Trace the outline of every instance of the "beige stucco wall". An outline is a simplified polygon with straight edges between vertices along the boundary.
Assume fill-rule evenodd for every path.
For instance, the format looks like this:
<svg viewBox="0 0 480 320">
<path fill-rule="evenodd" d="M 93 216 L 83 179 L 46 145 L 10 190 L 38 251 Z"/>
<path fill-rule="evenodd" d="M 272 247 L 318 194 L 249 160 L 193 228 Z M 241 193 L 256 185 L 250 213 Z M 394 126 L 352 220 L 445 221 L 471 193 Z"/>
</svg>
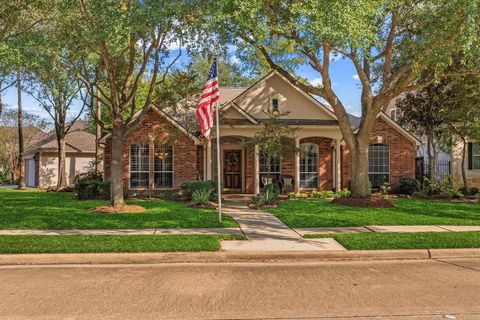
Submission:
<svg viewBox="0 0 480 320">
<path fill-rule="evenodd" d="M 58 180 L 58 159 L 56 155 L 52 153 L 53 154 L 43 154 L 40 156 L 39 171 L 39 187 L 44 188 L 56 185 Z M 67 182 L 72 186 L 74 177 L 78 174 L 84 172 L 88 169 L 90 164 L 95 158 L 94 154 L 89 153 L 87 154 L 81 154 L 77 153 L 73 154 L 67 154 L 66 164 L 67 178 Z"/>
<path fill-rule="evenodd" d="M 455 187 L 462 187 L 463 185 L 462 174 L 461 170 L 462 154 L 462 144 L 459 142 L 457 142 L 452 149 L 452 158 L 451 162 L 452 168 L 452 174 Z M 465 161 L 465 169 L 469 188 L 474 187 L 480 187 L 480 170 L 468 170 L 468 152 Z"/>
<path fill-rule="evenodd" d="M 288 113 L 288 118 L 293 119 L 321 119 L 330 120 L 334 118 L 325 111 L 315 102 L 305 95 L 297 88 L 293 86 L 282 77 L 274 73 L 265 81 L 261 81 L 236 100 L 237 105 L 247 112 L 253 117 L 259 119 L 267 119 L 269 109 L 271 105 L 271 100 L 275 98 L 279 100 L 279 109 L 281 114 Z M 235 119 L 243 119 L 244 117 L 230 107 L 226 116 Z"/>
</svg>

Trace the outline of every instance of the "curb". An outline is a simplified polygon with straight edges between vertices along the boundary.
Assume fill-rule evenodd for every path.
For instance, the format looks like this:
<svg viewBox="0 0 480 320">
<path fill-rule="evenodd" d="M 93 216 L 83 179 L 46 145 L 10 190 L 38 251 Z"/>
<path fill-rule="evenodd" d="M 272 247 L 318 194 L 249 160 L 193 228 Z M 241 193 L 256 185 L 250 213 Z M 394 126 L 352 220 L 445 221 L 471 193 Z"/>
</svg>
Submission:
<svg viewBox="0 0 480 320">
<path fill-rule="evenodd" d="M 383 250 L 339 251 L 305 252 L 211 252 L 185 253 L 94 253 L 68 254 L 12 254 L 0 255 L 0 266 L 25 265 L 78 265 L 135 264 L 185 263 L 247 263 L 284 262 L 288 263 L 299 262 L 367 260 L 420 260 L 450 258 L 480 258 L 480 249 L 422 249 L 418 250 Z"/>
</svg>

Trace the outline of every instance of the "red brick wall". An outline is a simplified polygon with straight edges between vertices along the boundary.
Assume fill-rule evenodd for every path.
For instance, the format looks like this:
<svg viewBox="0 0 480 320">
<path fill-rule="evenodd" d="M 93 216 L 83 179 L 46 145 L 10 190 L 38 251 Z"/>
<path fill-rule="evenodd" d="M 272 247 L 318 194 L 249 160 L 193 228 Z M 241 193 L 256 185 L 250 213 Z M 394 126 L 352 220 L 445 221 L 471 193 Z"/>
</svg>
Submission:
<svg viewBox="0 0 480 320">
<path fill-rule="evenodd" d="M 173 178 L 173 188 L 177 190 L 183 182 L 197 179 L 197 174 L 195 169 L 201 161 L 197 159 L 199 152 L 202 156 L 201 147 L 199 149 L 192 140 L 155 111 L 151 108 L 146 114 L 141 124 L 137 125 L 134 131 L 127 135 L 124 146 L 124 181 L 126 191 L 129 191 L 129 155 L 130 145 L 136 143 L 149 143 L 150 135 L 153 137 L 153 141 L 162 144 L 172 144 L 174 149 Z M 105 177 L 107 181 L 110 177 L 111 145 L 111 139 L 106 139 L 105 154 Z M 200 165 L 199 172 L 203 172 L 203 165 Z M 151 163 L 151 174 L 153 167 Z"/>
<path fill-rule="evenodd" d="M 332 140 L 328 138 L 316 137 L 311 137 L 309 138 L 305 138 L 300 140 L 300 144 L 305 143 L 310 143 L 317 144 L 319 149 L 318 167 L 319 181 L 319 190 L 331 190 L 333 187 L 333 155 Z"/>
<path fill-rule="evenodd" d="M 378 118 L 375 125 L 374 129 L 370 135 L 370 143 L 379 143 L 376 136 L 382 136 L 383 138 L 382 144 L 388 145 L 390 148 L 390 184 L 393 190 L 397 189 L 399 186 L 399 180 L 404 177 L 415 178 L 415 166 L 416 148 L 414 143 L 403 135 L 398 130 L 381 118 Z M 342 187 L 348 187 L 349 180 L 351 179 L 351 163 L 348 148 L 347 146 L 342 146 Z"/>
</svg>

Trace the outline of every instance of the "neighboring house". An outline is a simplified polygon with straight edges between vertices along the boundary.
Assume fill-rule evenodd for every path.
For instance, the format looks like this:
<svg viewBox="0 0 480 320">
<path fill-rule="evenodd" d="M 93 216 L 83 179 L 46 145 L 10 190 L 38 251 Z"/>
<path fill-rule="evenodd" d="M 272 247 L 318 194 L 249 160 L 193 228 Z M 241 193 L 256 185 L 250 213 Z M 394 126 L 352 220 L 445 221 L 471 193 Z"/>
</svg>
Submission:
<svg viewBox="0 0 480 320">
<path fill-rule="evenodd" d="M 315 189 L 330 190 L 348 186 L 351 174 L 351 164 L 336 117 L 332 110 L 292 84 L 276 71 L 273 71 L 249 88 L 220 88 L 220 102 L 221 170 L 224 191 L 258 194 L 264 183 L 277 182 L 296 191 Z M 129 193 L 152 192 L 179 188 L 184 181 L 200 179 L 215 179 L 216 157 L 215 139 L 206 142 L 198 133 L 198 127 L 193 130 L 185 123 L 185 113 L 157 109 L 152 105 L 145 114 L 140 124 L 135 117 L 131 125 L 136 126 L 125 139 L 124 156 L 124 173 L 125 191 Z M 415 150 L 422 143 L 381 111 L 371 135 L 369 153 L 369 175 L 373 185 L 378 187 L 382 182 L 390 182 L 393 188 L 397 188 L 401 177 L 415 178 Z M 303 151 L 292 157 L 272 161 L 268 170 L 265 156 L 259 148 L 247 147 L 244 142 L 253 137 L 261 130 L 269 112 L 278 112 L 283 115 L 279 118 L 280 123 L 297 127 L 295 142 Z M 110 178 L 111 136 L 107 134 L 104 138 L 105 144 L 105 178 Z M 352 127 L 358 126 L 359 119 L 352 116 Z M 272 181 L 267 175 L 268 171 L 274 175 Z"/>
<path fill-rule="evenodd" d="M 439 149 L 437 157 L 437 172 L 444 173 L 448 173 L 450 170 L 450 165 L 451 157 L 450 153 L 440 150 Z M 396 106 L 396 102 L 397 98 L 392 100 L 391 100 L 389 104 L 384 108 L 384 112 L 391 117 L 394 121 L 398 122 L 401 118 L 401 110 Z M 424 162 L 424 167 L 427 168 L 428 166 L 427 140 L 427 139 L 425 135 L 416 137 L 423 143 L 417 151 L 417 157 L 423 158 Z"/>
<path fill-rule="evenodd" d="M 467 150 L 465 162 L 464 164 L 466 176 L 469 188 L 474 187 L 480 188 L 480 142 L 474 141 L 469 141 L 467 144 Z M 462 156 L 463 150 L 461 141 L 453 145 L 452 152 L 452 174 L 454 178 L 454 183 L 456 187 L 463 187 L 462 172 Z"/>
<path fill-rule="evenodd" d="M 58 180 L 58 148 L 55 129 L 37 138 L 36 142 L 27 147 L 24 154 L 25 164 L 25 178 L 27 186 L 45 188 L 55 186 Z M 85 124 L 81 122 L 76 122 L 66 137 L 66 163 L 67 183 L 72 186 L 75 175 L 86 171 L 95 159 L 95 135 L 89 133 L 85 131 Z"/>
</svg>

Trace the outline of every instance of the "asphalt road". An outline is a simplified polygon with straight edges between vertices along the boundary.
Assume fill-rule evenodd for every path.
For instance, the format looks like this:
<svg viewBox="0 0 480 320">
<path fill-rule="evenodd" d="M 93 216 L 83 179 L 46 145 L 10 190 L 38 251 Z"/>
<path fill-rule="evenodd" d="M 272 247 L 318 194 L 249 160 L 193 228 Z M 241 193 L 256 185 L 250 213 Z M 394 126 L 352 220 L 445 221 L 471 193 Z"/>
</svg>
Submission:
<svg viewBox="0 0 480 320">
<path fill-rule="evenodd" d="M 197 263 L 142 265 L 53 266 L 0 266 L 0 319 L 221 319 L 264 319 L 331 318 L 340 319 L 352 317 L 363 319 L 374 317 L 393 319 L 480 319 L 480 259 L 469 259 L 381 261 L 275 263 Z"/>
</svg>

